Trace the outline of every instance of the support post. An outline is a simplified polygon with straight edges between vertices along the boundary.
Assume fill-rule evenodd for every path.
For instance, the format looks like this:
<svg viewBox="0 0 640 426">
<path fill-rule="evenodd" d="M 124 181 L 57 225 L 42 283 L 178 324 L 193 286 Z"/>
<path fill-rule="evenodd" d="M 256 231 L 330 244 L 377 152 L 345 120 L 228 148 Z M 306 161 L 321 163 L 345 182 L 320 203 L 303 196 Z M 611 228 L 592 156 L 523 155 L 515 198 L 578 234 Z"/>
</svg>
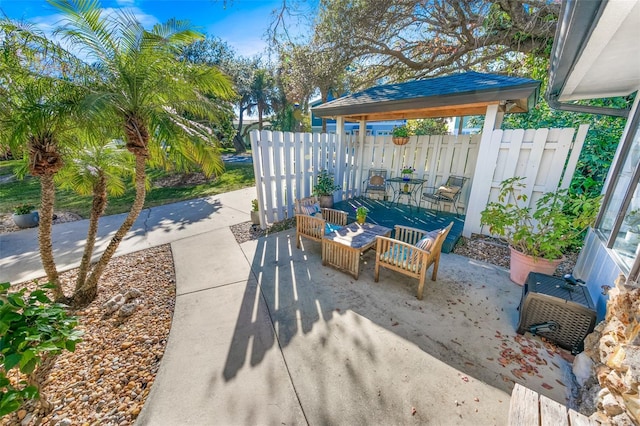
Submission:
<svg viewBox="0 0 640 426">
<path fill-rule="evenodd" d="M 366 136 L 366 121 L 362 119 L 359 123 L 359 138 L 358 136 L 359 145 L 358 143 L 359 155 L 358 164 L 356 164 L 357 170 L 357 180 L 356 184 L 358 190 L 357 195 L 361 195 L 362 193 L 363 172 L 364 162 L 364 155 Z"/>
<path fill-rule="evenodd" d="M 501 132 L 498 132 L 500 137 L 493 138 L 494 130 L 500 127 L 504 114 L 499 111 L 499 104 L 487 105 L 487 109 L 478 152 L 478 158 L 470 190 L 470 194 L 465 218 L 465 222 L 463 230 L 463 236 L 470 237 L 472 233 L 479 233 L 481 228 L 480 223 L 480 212 L 485 209 L 488 199 L 495 169 L 497 162 L 497 156 L 501 140 Z"/>
<path fill-rule="evenodd" d="M 334 165 L 335 163 L 334 177 L 336 181 L 344 189 L 344 183 L 345 160 L 345 126 L 344 117 L 338 116 L 336 119 L 336 143 Z M 341 188 L 337 193 L 340 201 L 343 197 L 343 190 Z M 334 202 L 336 201 L 334 193 Z"/>
</svg>

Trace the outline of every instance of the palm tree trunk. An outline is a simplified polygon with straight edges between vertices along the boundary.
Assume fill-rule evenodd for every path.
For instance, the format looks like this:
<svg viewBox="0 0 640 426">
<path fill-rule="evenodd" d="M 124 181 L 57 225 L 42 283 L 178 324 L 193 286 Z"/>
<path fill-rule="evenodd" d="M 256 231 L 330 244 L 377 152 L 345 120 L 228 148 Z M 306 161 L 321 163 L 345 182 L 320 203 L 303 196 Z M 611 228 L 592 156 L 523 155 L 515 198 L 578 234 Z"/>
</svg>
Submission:
<svg viewBox="0 0 640 426">
<path fill-rule="evenodd" d="M 93 192 L 93 199 L 86 242 L 76 282 L 74 297 L 76 292 L 84 285 L 89 269 L 94 248 L 98 229 L 98 223 L 106 207 L 107 196 L 106 183 L 106 179 L 102 171 Z"/>
<path fill-rule="evenodd" d="M 241 134 L 243 125 L 243 114 L 245 109 L 240 105 L 239 113 L 238 126 L 236 135 L 234 136 L 233 143 L 237 154 L 244 153 L 246 150 L 244 142 Z"/>
<path fill-rule="evenodd" d="M 258 112 L 258 128 L 261 132 L 263 129 L 263 110 L 260 104 L 257 108 Z"/>
<path fill-rule="evenodd" d="M 146 173 L 145 168 L 147 154 L 141 150 L 135 153 L 136 158 L 135 171 L 135 181 L 136 195 L 131 209 L 125 220 L 112 238 L 109 244 L 98 261 L 95 265 L 91 273 L 85 282 L 81 287 L 76 289 L 74 296 L 74 304 L 77 306 L 84 306 L 94 300 L 97 294 L 97 284 L 107 265 L 115 253 L 120 243 L 132 226 L 138 217 L 143 207 L 145 201 L 146 193 L 145 180 L 146 182 Z"/>
<path fill-rule="evenodd" d="M 48 282 L 54 286 L 52 290 L 54 299 L 57 301 L 64 299 L 64 294 L 61 287 L 54 258 L 52 246 L 52 227 L 55 199 L 55 188 L 52 173 L 45 173 L 40 175 L 41 191 L 41 204 L 40 208 L 39 237 L 40 254 L 43 267 L 47 276 Z"/>
</svg>

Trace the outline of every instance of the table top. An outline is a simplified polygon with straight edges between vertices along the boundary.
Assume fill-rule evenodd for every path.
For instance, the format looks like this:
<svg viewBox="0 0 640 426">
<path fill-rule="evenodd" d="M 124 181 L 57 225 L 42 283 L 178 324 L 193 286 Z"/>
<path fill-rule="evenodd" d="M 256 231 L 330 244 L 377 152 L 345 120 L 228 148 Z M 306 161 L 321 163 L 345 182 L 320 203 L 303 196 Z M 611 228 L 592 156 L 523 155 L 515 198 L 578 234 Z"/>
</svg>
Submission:
<svg viewBox="0 0 640 426">
<path fill-rule="evenodd" d="M 387 179 L 387 182 L 392 183 L 402 183 L 417 184 L 421 184 L 427 181 L 426 179 L 410 178 L 412 179 L 406 180 L 401 177 L 395 177 L 393 178 Z"/>
<path fill-rule="evenodd" d="M 386 235 L 392 231 L 392 229 L 385 227 L 369 223 L 360 224 L 354 222 L 339 229 L 325 236 L 324 238 L 347 245 L 354 248 L 362 248 L 374 242 L 377 236 L 381 236 Z"/>
</svg>

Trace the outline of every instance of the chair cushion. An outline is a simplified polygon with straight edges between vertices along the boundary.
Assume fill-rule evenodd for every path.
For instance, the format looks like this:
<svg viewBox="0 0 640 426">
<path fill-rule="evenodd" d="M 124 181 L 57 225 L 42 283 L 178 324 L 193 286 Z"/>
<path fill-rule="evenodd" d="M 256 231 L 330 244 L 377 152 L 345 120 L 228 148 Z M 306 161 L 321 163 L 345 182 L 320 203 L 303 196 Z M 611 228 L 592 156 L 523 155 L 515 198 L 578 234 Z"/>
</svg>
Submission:
<svg viewBox="0 0 640 426">
<path fill-rule="evenodd" d="M 318 202 L 313 204 L 301 205 L 300 204 L 300 209 L 302 214 L 305 214 L 311 216 L 316 216 L 317 213 L 321 213 L 321 208 Z"/>
<path fill-rule="evenodd" d="M 461 188 L 457 186 L 440 186 L 436 192 L 436 195 L 440 195 L 447 198 L 453 199 L 460 190 Z"/>
<path fill-rule="evenodd" d="M 329 223 L 326 223 L 325 226 L 325 235 L 327 235 L 342 228 L 340 225 L 333 224 Z"/>
<path fill-rule="evenodd" d="M 414 255 L 413 250 L 404 246 L 398 245 L 392 245 L 394 246 L 385 252 L 380 254 L 380 260 L 386 263 L 401 267 L 415 272 L 418 265 L 413 262 L 409 264 L 408 260 L 413 259 Z"/>
<path fill-rule="evenodd" d="M 369 184 L 373 186 L 380 186 L 384 184 L 384 178 L 381 176 L 375 175 L 377 176 L 372 176 L 369 181 Z"/>
<path fill-rule="evenodd" d="M 439 234 L 442 230 L 435 230 L 426 233 L 415 245 L 417 247 L 421 249 L 429 252 Z"/>
</svg>

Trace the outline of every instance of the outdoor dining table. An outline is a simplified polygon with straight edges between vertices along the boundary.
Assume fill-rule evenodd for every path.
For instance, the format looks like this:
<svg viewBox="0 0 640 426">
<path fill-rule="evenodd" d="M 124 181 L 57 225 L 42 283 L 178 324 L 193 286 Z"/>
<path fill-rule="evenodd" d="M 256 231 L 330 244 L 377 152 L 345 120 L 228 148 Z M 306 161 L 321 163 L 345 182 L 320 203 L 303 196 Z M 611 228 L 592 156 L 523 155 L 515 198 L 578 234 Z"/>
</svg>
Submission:
<svg viewBox="0 0 640 426">
<path fill-rule="evenodd" d="M 393 196 L 392 203 L 398 204 L 402 196 L 408 197 L 408 204 L 411 208 L 412 201 L 419 209 L 420 198 L 423 186 L 427 180 L 425 179 L 412 178 L 408 179 L 401 177 L 396 177 L 387 179 L 387 181 L 393 191 Z"/>
<path fill-rule="evenodd" d="M 357 280 L 359 275 L 360 259 L 361 254 L 375 245 L 377 236 L 390 236 L 392 229 L 369 223 L 360 224 L 355 222 L 338 229 L 323 237 L 322 242 L 322 262 L 323 266 L 329 265 L 352 275 Z"/>
</svg>

